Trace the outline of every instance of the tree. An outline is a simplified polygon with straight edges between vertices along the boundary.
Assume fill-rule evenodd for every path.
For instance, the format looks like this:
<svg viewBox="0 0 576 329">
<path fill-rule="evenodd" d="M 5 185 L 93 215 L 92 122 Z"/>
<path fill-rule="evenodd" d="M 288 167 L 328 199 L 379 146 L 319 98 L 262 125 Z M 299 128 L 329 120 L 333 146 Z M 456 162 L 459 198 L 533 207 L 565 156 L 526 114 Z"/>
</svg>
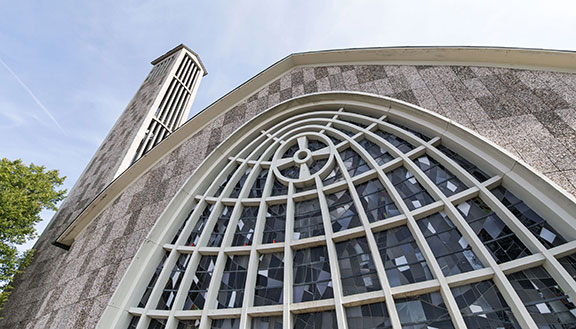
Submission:
<svg viewBox="0 0 576 329">
<path fill-rule="evenodd" d="M 66 190 L 57 190 L 57 187 L 63 184 L 65 177 L 59 177 L 57 170 L 46 171 L 44 166 L 39 166 L 32 164 L 28 166 L 24 165 L 21 160 L 10 161 L 4 157 L 0 162 L 0 310 L 10 294 L 12 281 L 15 275 L 22 272 L 23 268 L 29 264 L 33 255 L 33 250 L 18 252 L 17 246 L 37 236 L 35 226 L 41 220 L 40 213 L 43 209 L 57 210 L 56 204 L 64 199 Z"/>
</svg>

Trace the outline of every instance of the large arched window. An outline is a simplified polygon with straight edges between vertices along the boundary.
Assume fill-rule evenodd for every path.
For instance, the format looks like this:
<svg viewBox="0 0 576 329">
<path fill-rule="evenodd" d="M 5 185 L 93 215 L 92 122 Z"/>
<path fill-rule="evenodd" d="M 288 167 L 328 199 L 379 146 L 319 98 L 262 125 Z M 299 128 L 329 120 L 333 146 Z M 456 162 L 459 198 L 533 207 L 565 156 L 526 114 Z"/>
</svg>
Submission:
<svg viewBox="0 0 576 329">
<path fill-rule="evenodd" d="M 503 328 L 576 325 L 575 286 L 576 258 L 568 256 L 576 251 L 576 235 L 573 200 L 493 145 L 461 127 L 424 110 L 394 100 L 360 94 L 329 94 L 308 96 L 279 105 L 243 126 L 211 155 L 186 184 L 159 220 L 134 260 L 99 325 L 108 327 L 144 329 L 149 328 L 253 328 L 257 329 L 284 328 Z"/>
</svg>

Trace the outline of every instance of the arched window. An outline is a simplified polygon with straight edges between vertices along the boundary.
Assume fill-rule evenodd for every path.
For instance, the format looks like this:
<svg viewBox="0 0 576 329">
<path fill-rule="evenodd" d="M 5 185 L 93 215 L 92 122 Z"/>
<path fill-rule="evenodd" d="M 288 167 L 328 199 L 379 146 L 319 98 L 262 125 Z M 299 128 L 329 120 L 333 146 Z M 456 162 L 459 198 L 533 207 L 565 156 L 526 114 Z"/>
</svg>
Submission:
<svg viewBox="0 0 576 329">
<path fill-rule="evenodd" d="M 576 252 L 576 225 L 573 199 L 490 143 L 471 132 L 432 113 L 391 99 L 359 94 L 328 93 L 307 96 L 281 104 L 255 118 L 228 138 L 198 169 L 167 208 L 132 263 L 99 324 L 115 328 L 257 328 L 362 328 L 423 327 L 514 328 L 576 323 L 575 288 L 576 259 L 568 255 Z"/>
</svg>

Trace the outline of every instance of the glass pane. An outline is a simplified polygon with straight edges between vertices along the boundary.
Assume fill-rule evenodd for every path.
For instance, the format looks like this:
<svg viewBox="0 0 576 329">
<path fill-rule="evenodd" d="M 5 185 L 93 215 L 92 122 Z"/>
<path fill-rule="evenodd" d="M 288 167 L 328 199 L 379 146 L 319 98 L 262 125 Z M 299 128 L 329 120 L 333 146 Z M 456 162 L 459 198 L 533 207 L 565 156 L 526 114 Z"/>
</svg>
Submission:
<svg viewBox="0 0 576 329">
<path fill-rule="evenodd" d="M 415 163 L 432 181 L 446 196 L 450 196 L 467 189 L 467 186 L 441 165 L 435 160 L 425 155 L 416 159 Z"/>
<path fill-rule="evenodd" d="M 183 309 L 186 310 L 192 310 L 203 309 L 204 307 L 206 295 L 213 273 L 217 256 L 202 256 L 198 266 L 195 272 L 194 277 L 187 296 Z"/>
<path fill-rule="evenodd" d="M 262 169 L 258 175 L 251 189 L 248 197 L 252 198 L 261 197 L 262 197 L 265 185 L 269 171 L 268 169 Z"/>
<path fill-rule="evenodd" d="M 133 316 L 129 324 L 128 329 L 136 329 L 139 321 L 140 317 L 137 316 Z"/>
<path fill-rule="evenodd" d="M 467 241 L 461 234 L 444 212 L 441 212 L 419 220 L 418 224 L 438 262 L 445 276 L 453 275 L 483 268 L 483 266 L 472 250 Z"/>
<path fill-rule="evenodd" d="M 413 145 L 403 139 L 399 137 L 384 131 L 380 130 L 379 130 L 374 133 L 377 135 L 390 143 L 399 150 L 404 153 L 406 153 L 414 149 Z"/>
<path fill-rule="evenodd" d="M 223 179 L 214 195 L 215 197 L 219 197 L 223 191 L 227 184 L 230 180 L 234 174 L 238 167 L 238 165 L 234 163 L 233 168 L 229 174 Z"/>
<path fill-rule="evenodd" d="M 388 122 L 389 123 L 409 132 L 426 142 L 428 142 L 431 138 L 424 134 L 416 131 L 412 129 L 398 123 Z"/>
<path fill-rule="evenodd" d="M 386 149 L 381 146 L 377 145 L 369 140 L 367 139 L 362 139 L 359 143 L 374 159 L 378 165 L 382 165 L 394 159 L 394 157 L 388 153 Z"/>
<path fill-rule="evenodd" d="M 262 243 L 272 243 L 281 242 L 285 241 L 286 212 L 286 204 L 280 204 L 278 205 L 272 205 L 268 206 L 266 217 L 266 221 L 264 230 Z"/>
<path fill-rule="evenodd" d="M 146 303 L 147 303 L 151 293 L 162 270 L 164 266 L 164 264 L 168 256 L 169 252 L 165 252 L 164 256 L 163 257 L 152 276 L 138 305 L 138 307 L 145 307 Z"/>
<path fill-rule="evenodd" d="M 356 186 L 357 192 L 369 221 L 373 222 L 401 214 L 400 213 L 393 201 L 388 192 L 378 179 L 373 179 L 365 183 Z"/>
<path fill-rule="evenodd" d="M 366 238 L 356 238 L 336 244 L 339 265 L 344 295 L 348 295 L 378 290 L 380 290 L 381 286 L 378 278 L 376 269 Z"/>
<path fill-rule="evenodd" d="M 540 328 L 572 328 L 576 327 L 576 307 L 569 298 L 544 268 L 540 266 L 508 275 L 508 279 L 512 285 L 534 320 Z"/>
<path fill-rule="evenodd" d="M 576 255 L 570 255 L 559 259 L 558 260 L 562 266 L 566 269 L 571 276 L 576 280 Z"/>
<path fill-rule="evenodd" d="M 240 178 L 238 182 L 236 184 L 231 192 L 229 197 L 232 198 L 237 198 L 239 195 L 244 185 L 247 178 L 251 171 L 251 168 L 248 168 Z"/>
<path fill-rule="evenodd" d="M 240 323 L 240 319 L 238 318 L 232 318 L 230 319 L 220 319 L 212 320 L 211 327 L 211 329 L 239 329 Z"/>
<path fill-rule="evenodd" d="M 196 246 L 198 243 L 201 234 L 203 230 L 214 207 L 213 203 L 206 206 L 203 212 L 198 219 L 186 243 L 187 246 Z"/>
<path fill-rule="evenodd" d="M 411 172 L 410 172 L 404 167 L 400 167 L 386 174 L 389 178 L 410 210 L 416 209 L 435 201 L 418 182 Z"/>
<path fill-rule="evenodd" d="M 326 311 L 324 312 L 306 313 L 294 315 L 294 329 L 319 329 L 338 328 L 336 316 L 336 311 Z"/>
<path fill-rule="evenodd" d="M 200 320 L 198 319 L 194 320 L 179 320 L 178 323 L 177 329 L 198 329 L 200 325 Z"/>
<path fill-rule="evenodd" d="M 236 230 L 235 234 L 233 238 L 232 246 L 244 246 L 251 245 L 253 240 L 254 231 L 259 207 L 257 206 L 246 206 L 243 210 L 241 215 L 238 221 Z"/>
<path fill-rule="evenodd" d="M 294 252 L 294 274 L 293 297 L 293 302 L 302 302 L 329 298 L 333 298 L 333 292 L 330 267 L 326 247 L 324 246 L 314 247 L 314 248 L 298 250 Z"/>
<path fill-rule="evenodd" d="M 272 192 L 271 195 L 273 196 L 286 195 L 288 192 L 288 186 L 285 185 L 276 179 L 272 180 L 274 181 L 272 188 Z"/>
<path fill-rule="evenodd" d="M 252 319 L 252 329 L 283 329 L 283 321 L 281 316 L 276 316 L 278 317 L 256 317 Z"/>
<path fill-rule="evenodd" d="M 150 323 L 149 324 L 148 329 L 163 329 L 167 326 L 166 325 L 167 320 L 163 319 L 151 319 Z"/>
<path fill-rule="evenodd" d="M 426 263 L 425 259 L 415 241 L 408 227 L 404 225 L 374 234 L 386 272 L 391 287 L 412 283 L 433 279 L 433 277 Z"/>
<path fill-rule="evenodd" d="M 166 310 L 164 309 L 171 309 L 178 290 L 183 277 L 191 257 L 191 254 L 180 254 L 178 258 L 176 263 L 173 268 L 167 283 L 166 284 L 156 309 Z"/>
<path fill-rule="evenodd" d="M 219 247 L 221 244 L 233 210 L 234 206 L 224 206 L 219 218 L 218 218 L 207 244 L 207 246 L 212 247 Z"/>
<path fill-rule="evenodd" d="M 283 290 L 284 268 L 284 258 L 283 253 L 275 253 L 271 254 L 262 254 L 260 257 L 255 289 L 254 304 L 256 306 L 282 304 L 283 302 Z"/>
<path fill-rule="evenodd" d="M 361 221 L 351 196 L 348 190 L 343 190 L 336 193 L 327 195 L 326 198 L 333 230 L 335 232 L 337 232 L 362 225 Z"/>
<path fill-rule="evenodd" d="M 181 225 L 171 242 L 171 244 L 176 244 L 177 241 L 185 226 L 189 220 L 192 215 L 193 212 L 196 207 L 196 205 L 194 205 L 186 219 Z"/>
<path fill-rule="evenodd" d="M 483 182 L 487 180 L 490 176 L 476 166 L 471 163 L 464 158 L 459 155 L 446 147 L 441 145 L 436 148 L 439 150 L 459 165 L 466 171 L 476 178 L 479 182 Z"/>
<path fill-rule="evenodd" d="M 348 308 L 346 310 L 347 321 L 349 329 L 387 329 L 392 328 L 385 303 L 374 303 L 376 304 L 371 304 Z"/>
<path fill-rule="evenodd" d="M 314 236 L 319 236 L 324 234 L 324 230 L 320 206 L 318 199 L 309 200 L 295 203 L 294 235 L 294 240 L 302 239 Z"/>
<path fill-rule="evenodd" d="M 454 328 L 447 309 L 440 293 L 438 292 L 432 292 L 434 293 L 425 294 L 418 296 L 400 299 L 396 300 L 396 307 L 403 329 L 437 328 L 447 329 L 450 328 Z"/>
<path fill-rule="evenodd" d="M 488 329 L 509 328 L 521 328 L 517 322 L 508 305 L 492 281 L 488 280 L 468 285 L 452 288 L 451 290 L 466 324 L 470 328 L 484 328 Z"/>
<path fill-rule="evenodd" d="M 340 167 L 336 164 L 335 164 L 333 169 L 332 170 L 323 180 L 323 184 L 326 186 L 342 180 L 343 178 Z"/>
<path fill-rule="evenodd" d="M 244 286 L 246 281 L 249 256 L 232 255 L 227 257 L 227 261 L 225 266 L 217 299 L 218 303 L 218 308 L 231 308 L 242 307 L 244 292 Z"/>
<path fill-rule="evenodd" d="M 551 248 L 566 243 L 566 240 L 541 217 L 523 202 L 503 187 L 500 186 L 490 191 L 532 232 L 539 240 L 542 244 L 548 248 Z"/>
<path fill-rule="evenodd" d="M 531 254 L 527 248 L 498 216 L 479 198 L 475 198 L 460 204 L 456 207 L 489 251 L 495 260 L 499 263 L 505 262 L 517 259 Z"/>
<path fill-rule="evenodd" d="M 340 153 L 341 157 L 345 167 L 351 177 L 358 175 L 367 171 L 371 169 L 363 158 L 356 152 L 352 148 L 348 148 Z"/>
</svg>

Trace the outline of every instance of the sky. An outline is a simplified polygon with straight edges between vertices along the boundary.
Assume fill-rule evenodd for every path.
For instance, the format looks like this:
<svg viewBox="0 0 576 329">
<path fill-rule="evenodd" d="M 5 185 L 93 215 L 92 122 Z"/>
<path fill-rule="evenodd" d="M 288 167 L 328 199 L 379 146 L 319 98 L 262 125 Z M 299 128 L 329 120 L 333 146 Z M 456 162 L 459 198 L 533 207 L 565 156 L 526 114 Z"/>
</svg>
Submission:
<svg viewBox="0 0 576 329">
<path fill-rule="evenodd" d="M 327 0 L 223 1 L 146 0 L 50 1 L 0 1 L 0 72 L 0 156 L 57 169 L 67 178 L 64 186 L 69 191 L 152 67 L 150 62 L 182 42 L 198 53 L 208 71 L 200 87 L 190 115 L 197 113 L 222 96 L 275 62 L 292 53 L 318 50 L 365 47 L 402 46 L 500 46 L 576 50 L 576 1 L 491 0 L 477 1 L 458 0 L 412 1 Z M 36 227 L 40 232 L 54 213 L 42 212 L 43 222 Z M 22 248 L 32 247 L 30 242 Z"/>
</svg>

